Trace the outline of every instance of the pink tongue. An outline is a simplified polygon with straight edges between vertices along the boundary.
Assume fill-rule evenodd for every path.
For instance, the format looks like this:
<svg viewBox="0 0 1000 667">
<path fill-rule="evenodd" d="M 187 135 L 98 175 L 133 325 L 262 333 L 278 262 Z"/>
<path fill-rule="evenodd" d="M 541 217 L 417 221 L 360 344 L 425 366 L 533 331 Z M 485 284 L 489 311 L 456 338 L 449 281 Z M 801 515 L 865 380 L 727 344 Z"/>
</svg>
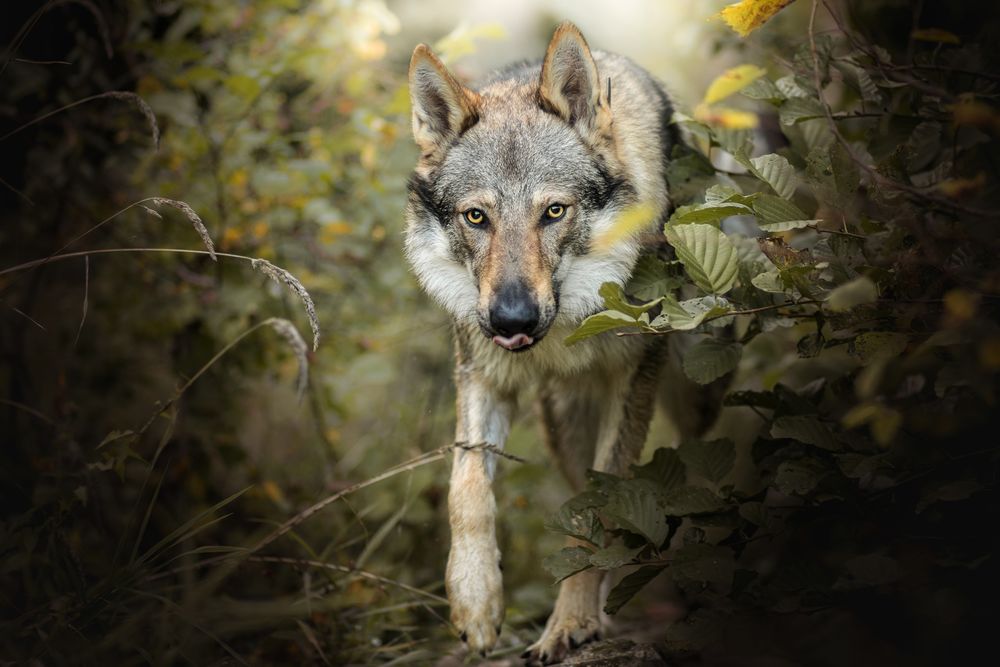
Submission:
<svg viewBox="0 0 1000 667">
<path fill-rule="evenodd" d="M 510 337 L 506 337 L 497 335 L 492 338 L 492 341 L 496 344 L 508 350 L 515 350 L 530 345 L 534 342 L 534 339 L 521 332 Z"/>
</svg>

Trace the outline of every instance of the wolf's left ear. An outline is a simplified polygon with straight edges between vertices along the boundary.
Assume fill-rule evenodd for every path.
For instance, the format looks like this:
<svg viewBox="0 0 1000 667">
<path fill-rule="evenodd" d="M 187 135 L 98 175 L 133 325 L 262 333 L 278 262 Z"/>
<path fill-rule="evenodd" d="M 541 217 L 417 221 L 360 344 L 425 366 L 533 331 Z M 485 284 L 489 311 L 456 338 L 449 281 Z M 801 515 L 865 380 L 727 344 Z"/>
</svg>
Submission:
<svg viewBox="0 0 1000 667">
<path fill-rule="evenodd" d="M 542 67 L 539 92 L 543 106 L 556 113 L 573 126 L 581 122 L 590 125 L 598 113 L 601 100 L 599 76 L 596 64 L 586 41 L 577 27 L 569 22 L 563 22 L 557 28 L 548 47 Z"/>
<path fill-rule="evenodd" d="M 434 154 L 437 149 L 454 139 L 476 122 L 478 97 L 476 93 L 464 87 L 425 44 L 419 44 L 413 52 L 409 69 L 409 87 L 412 110 L 412 123 L 414 138 L 424 155 Z"/>
</svg>

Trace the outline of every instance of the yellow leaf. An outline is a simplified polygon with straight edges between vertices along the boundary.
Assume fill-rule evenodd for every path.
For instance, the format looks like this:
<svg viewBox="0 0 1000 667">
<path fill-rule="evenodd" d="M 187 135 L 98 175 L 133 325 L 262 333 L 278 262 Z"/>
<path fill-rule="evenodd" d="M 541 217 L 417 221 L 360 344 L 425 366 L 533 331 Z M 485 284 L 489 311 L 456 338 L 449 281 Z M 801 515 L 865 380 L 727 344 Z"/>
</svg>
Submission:
<svg viewBox="0 0 1000 667">
<path fill-rule="evenodd" d="M 957 289 L 953 289 L 944 294 L 944 303 L 946 314 L 953 323 L 960 323 L 971 319 L 976 313 L 979 301 L 978 295 L 965 290 Z"/>
<path fill-rule="evenodd" d="M 1000 130 L 1000 114 L 990 105 L 979 101 L 970 96 L 962 96 L 959 103 L 952 106 L 953 122 L 955 126 L 969 125 L 990 129 Z"/>
<path fill-rule="evenodd" d="M 916 30 L 911 33 L 911 37 L 916 40 L 940 43 L 955 44 L 960 44 L 961 42 L 957 35 L 946 30 L 935 28 L 925 28 Z"/>
<path fill-rule="evenodd" d="M 229 183 L 234 189 L 241 190 L 248 184 L 248 174 L 246 169 L 241 168 L 234 171 L 229 178 Z"/>
<path fill-rule="evenodd" d="M 322 244 L 331 244 L 337 242 L 338 237 L 351 233 L 353 228 L 349 223 L 342 221 L 334 221 L 321 225 L 319 233 L 319 239 Z"/>
<path fill-rule="evenodd" d="M 710 108 L 702 104 L 695 108 L 694 115 L 695 119 L 713 126 L 731 129 L 752 129 L 758 126 L 758 116 L 754 113 L 723 107 Z"/>
<path fill-rule="evenodd" d="M 993 371 L 1000 369 L 1000 337 L 994 336 L 982 342 L 979 348 L 979 362 L 987 369 Z"/>
<path fill-rule="evenodd" d="M 638 232 L 648 229 L 653 221 L 654 209 L 651 204 L 640 202 L 622 211 L 612 225 L 594 238 L 592 245 L 595 250 L 602 251 L 607 250 L 621 241 L 631 237 Z"/>
<path fill-rule="evenodd" d="M 767 72 L 757 65 L 745 64 L 730 69 L 720 75 L 709 85 L 703 100 L 703 104 L 711 105 L 741 90 Z"/>
<path fill-rule="evenodd" d="M 285 499 L 281 490 L 276 483 L 270 480 L 265 480 L 261 486 L 262 490 L 266 496 L 274 502 L 279 504 L 283 504 Z"/>
<path fill-rule="evenodd" d="M 729 26 L 741 36 L 745 37 L 751 32 L 765 23 L 784 7 L 794 0 L 740 0 L 742 1 L 725 7 L 721 12 L 721 16 Z"/>
<path fill-rule="evenodd" d="M 240 240 L 242 235 L 239 229 L 232 227 L 228 227 L 224 232 L 221 241 L 222 248 L 233 248 Z"/>
<path fill-rule="evenodd" d="M 975 178 L 957 178 L 944 180 L 937 184 L 936 188 L 946 196 L 953 199 L 959 199 L 976 193 L 982 189 L 987 183 L 987 178 L 985 172 L 980 171 Z"/>
<path fill-rule="evenodd" d="M 497 23 L 471 25 L 466 22 L 462 22 L 450 33 L 434 44 L 434 50 L 445 63 L 452 63 L 476 51 L 476 40 L 481 39 L 499 40 L 506 38 L 506 32 L 503 26 Z"/>
</svg>

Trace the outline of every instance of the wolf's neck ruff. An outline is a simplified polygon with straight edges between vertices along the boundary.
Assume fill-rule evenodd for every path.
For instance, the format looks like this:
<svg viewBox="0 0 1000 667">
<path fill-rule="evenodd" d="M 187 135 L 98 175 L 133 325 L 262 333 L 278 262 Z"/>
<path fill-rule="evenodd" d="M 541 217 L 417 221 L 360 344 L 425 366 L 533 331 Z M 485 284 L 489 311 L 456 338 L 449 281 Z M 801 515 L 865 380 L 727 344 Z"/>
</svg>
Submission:
<svg viewBox="0 0 1000 667">
<path fill-rule="evenodd" d="M 405 248 L 408 259 L 423 288 L 454 317 L 456 331 L 458 410 L 456 440 L 503 446 L 516 403 L 528 385 L 539 386 L 549 438 L 576 442 L 584 449 L 561 463 L 563 470 L 585 465 L 595 449 L 599 465 L 624 470 L 644 437 L 661 357 L 658 341 L 597 336 L 568 349 L 562 340 L 586 317 L 603 308 L 598 289 L 604 282 L 626 283 L 641 250 L 638 233 L 598 247 L 591 241 L 604 237 L 622 212 L 640 202 L 650 210 L 650 230 L 664 218 L 670 204 L 663 169 L 674 143 L 669 98 L 650 75 L 623 56 L 592 51 L 578 30 L 569 23 L 558 26 L 541 63 L 516 65 L 498 72 L 476 90 L 461 83 L 424 44 L 415 48 L 409 71 L 414 137 L 421 155 L 410 181 Z M 456 458 L 449 497 L 452 543 L 446 578 L 453 621 L 470 647 L 484 652 L 495 645 L 503 615 L 502 590 L 493 520 L 496 508 L 490 488 L 494 455 L 480 450 Z M 554 613 L 532 656 L 543 661 L 559 658 L 571 644 L 590 640 L 599 628 L 596 597 L 600 578 L 579 576 L 564 581 Z M 655 368 L 637 372 L 644 360 Z"/>
</svg>

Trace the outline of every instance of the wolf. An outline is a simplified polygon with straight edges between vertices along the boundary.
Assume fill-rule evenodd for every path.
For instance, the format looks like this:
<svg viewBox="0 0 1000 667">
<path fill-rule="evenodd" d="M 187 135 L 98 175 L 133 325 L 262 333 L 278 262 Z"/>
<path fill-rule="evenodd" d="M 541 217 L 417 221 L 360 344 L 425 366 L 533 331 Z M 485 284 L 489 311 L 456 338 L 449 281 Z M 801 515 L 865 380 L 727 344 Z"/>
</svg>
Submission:
<svg viewBox="0 0 1000 667">
<path fill-rule="evenodd" d="M 535 394 L 546 443 L 572 488 L 582 489 L 587 468 L 624 476 L 640 455 L 659 393 L 677 394 L 664 337 L 598 335 L 568 348 L 563 341 L 587 317 L 604 309 L 598 289 L 606 281 L 625 286 L 645 245 L 643 234 L 634 234 L 608 245 L 594 244 L 628 208 L 642 204 L 651 212 L 648 230 L 660 229 L 671 208 L 666 172 L 672 150 L 681 140 L 671 122 L 672 101 L 659 82 L 626 57 L 590 49 L 579 29 L 569 22 L 557 26 L 541 63 L 520 62 L 497 72 L 475 88 L 462 84 L 424 43 L 415 47 L 409 68 L 413 136 L 421 154 L 409 182 L 404 250 L 419 284 L 453 316 L 457 402 L 456 446 L 448 496 L 451 542 L 445 577 L 452 622 L 469 648 L 485 655 L 496 643 L 504 616 L 501 558 L 495 531 L 496 505 L 492 489 L 497 453 L 502 451 L 517 407 Z M 529 662 L 546 664 L 560 660 L 573 648 L 599 636 L 601 573 L 587 570 L 564 580 L 542 636 L 524 654 Z M 677 415 L 682 431 L 702 431 L 704 419 L 696 408 Z"/>
</svg>

